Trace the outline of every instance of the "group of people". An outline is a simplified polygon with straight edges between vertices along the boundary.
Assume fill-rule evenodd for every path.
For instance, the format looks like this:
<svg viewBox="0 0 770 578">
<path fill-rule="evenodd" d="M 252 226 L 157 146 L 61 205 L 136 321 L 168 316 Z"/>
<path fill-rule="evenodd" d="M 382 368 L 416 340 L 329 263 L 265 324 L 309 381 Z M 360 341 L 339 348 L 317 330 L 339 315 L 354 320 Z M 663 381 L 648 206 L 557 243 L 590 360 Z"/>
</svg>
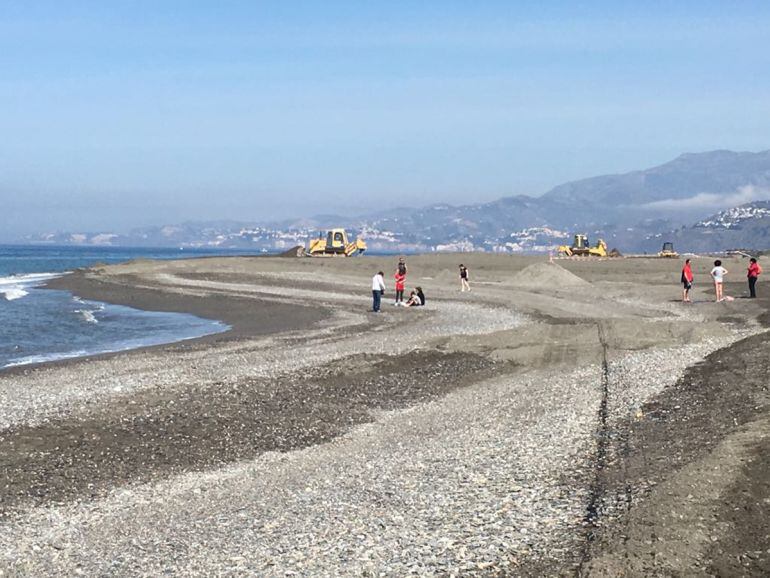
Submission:
<svg viewBox="0 0 770 578">
<path fill-rule="evenodd" d="M 417 286 L 412 290 L 408 298 L 404 299 L 408 269 L 403 256 L 398 262 L 394 275 L 395 285 L 395 306 L 415 307 L 425 305 L 425 296 L 421 287 Z M 733 299 L 724 295 L 723 288 L 724 279 L 728 272 L 722 265 L 722 260 L 716 259 L 713 264 L 710 274 L 714 284 L 716 302 Z M 372 294 L 373 298 L 372 311 L 379 312 L 386 288 L 383 271 L 379 271 L 372 277 Z M 681 281 L 683 285 L 682 302 L 691 303 L 690 294 L 694 280 L 691 264 L 691 259 L 687 258 L 684 263 L 681 274 Z M 747 270 L 747 278 L 750 298 L 756 298 L 756 284 L 762 270 L 756 258 L 751 257 Z M 469 281 L 470 276 L 468 269 L 464 264 L 459 264 L 460 292 L 471 291 Z"/>
<path fill-rule="evenodd" d="M 407 268 L 404 258 L 400 258 L 394 274 L 395 284 L 395 298 L 394 305 L 408 307 L 424 306 L 426 298 L 423 291 L 420 286 L 416 286 L 411 292 L 408 299 L 404 301 L 404 295 L 406 286 Z M 386 290 L 383 271 L 380 271 L 372 277 L 372 294 L 373 298 L 372 311 L 379 312 L 381 307 L 382 298 Z"/>
<path fill-rule="evenodd" d="M 732 298 L 724 296 L 723 287 L 724 277 L 729 273 L 722 265 L 721 260 L 716 260 L 710 273 L 715 287 L 715 296 L 717 303 L 726 300 L 731 300 Z M 691 302 L 690 293 L 693 284 L 694 278 L 691 267 L 691 260 L 686 258 L 681 275 L 681 281 L 683 285 L 683 302 Z M 759 276 L 762 272 L 761 266 L 758 263 L 756 258 L 750 258 L 747 274 L 750 298 L 756 298 L 756 283 Z"/>
<path fill-rule="evenodd" d="M 395 298 L 394 305 L 408 307 L 424 306 L 426 301 L 424 292 L 420 286 L 416 286 L 411 292 L 407 300 L 404 299 L 404 295 L 406 286 L 407 266 L 403 257 L 400 257 L 394 274 L 395 286 Z M 386 289 L 383 271 L 379 271 L 372 277 L 372 294 L 373 298 L 372 309 L 373 312 L 379 312 L 381 307 L 382 299 Z M 470 276 L 468 268 L 463 264 L 459 264 L 460 292 L 471 291 L 469 282 Z"/>
</svg>

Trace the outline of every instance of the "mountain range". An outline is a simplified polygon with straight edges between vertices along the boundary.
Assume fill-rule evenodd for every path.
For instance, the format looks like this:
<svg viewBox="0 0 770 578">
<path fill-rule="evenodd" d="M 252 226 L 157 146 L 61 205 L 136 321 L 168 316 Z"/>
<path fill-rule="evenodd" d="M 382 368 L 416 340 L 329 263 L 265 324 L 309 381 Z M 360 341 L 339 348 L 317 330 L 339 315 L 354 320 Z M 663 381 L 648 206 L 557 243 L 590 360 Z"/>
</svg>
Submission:
<svg viewBox="0 0 770 578">
<path fill-rule="evenodd" d="M 604 237 L 609 245 L 625 252 L 658 251 L 663 240 L 672 240 L 679 251 L 714 251 L 735 248 L 770 248 L 770 151 L 754 153 L 721 150 L 703 153 L 684 154 L 663 165 L 622 174 L 593 177 L 559 185 L 538 198 L 521 194 L 492 202 L 454 206 L 441 203 L 420 208 L 396 208 L 353 219 L 333 215 L 270 223 L 229 221 L 175 224 L 137 229 L 124 234 L 109 231 L 46 233 L 27 238 L 26 242 L 68 244 L 105 244 L 129 246 L 209 246 L 277 250 L 306 243 L 308 238 L 329 227 L 343 226 L 363 236 L 374 251 L 446 251 L 477 250 L 507 252 L 546 251 L 569 240 L 574 232 L 586 232 L 593 238 Z"/>
</svg>

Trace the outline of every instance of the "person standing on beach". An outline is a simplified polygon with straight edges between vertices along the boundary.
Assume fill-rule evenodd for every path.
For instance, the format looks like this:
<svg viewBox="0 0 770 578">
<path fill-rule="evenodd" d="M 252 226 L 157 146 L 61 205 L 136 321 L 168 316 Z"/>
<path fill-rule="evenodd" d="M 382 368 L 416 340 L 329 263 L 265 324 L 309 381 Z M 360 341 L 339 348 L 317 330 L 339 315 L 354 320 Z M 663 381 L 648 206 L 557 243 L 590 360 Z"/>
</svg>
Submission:
<svg viewBox="0 0 770 578">
<path fill-rule="evenodd" d="M 372 312 L 379 312 L 380 310 L 382 296 L 385 291 L 384 273 L 380 271 L 372 277 L 372 293 L 373 299 Z"/>
<path fill-rule="evenodd" d="M 716 260 L 714 263 L 714 267 L 711 271 L 711 275 L 714 281 L 716 298 L 716 301 L 719 302 L 723 300 L 723 281 L 724 275 L 728 274 L 728 272 L 724 267 L 723 269 L 721 260 Z"/>
<path fill-rule="evenodd" d="M 464 266 L 464 264 L 459 264 L 459 273 L 461 284 L 461 292 L 470 291 L 469 280 L 469 273 L 467 267 Z"/>
<path fill-rule="evenodd" d="M 748 285 L 749 283 L 750 298 L 756 298 L 756 283 L 759 275 L 761 274 L 762 270 L 758 263 L 756 258 L 751 258 L 747 273 Z"/>
<path fill-rule="evenodd" d="M 690 264 L 691 260 L 687 258 L 682 270 L 681 277 L 681 281 L 683 285 L 683 302 L 691 302 L 689 295 L 692 285 L 694 279 Z"/>
<path fill-rule="evenodd" d="M 403 305 L 404 301 L 403 298 L 405 289 L 405 285 L 406 275 L 397 270 L 394 275 L 395 281 L 395 299 L 394 306 Z"/>
</svg>

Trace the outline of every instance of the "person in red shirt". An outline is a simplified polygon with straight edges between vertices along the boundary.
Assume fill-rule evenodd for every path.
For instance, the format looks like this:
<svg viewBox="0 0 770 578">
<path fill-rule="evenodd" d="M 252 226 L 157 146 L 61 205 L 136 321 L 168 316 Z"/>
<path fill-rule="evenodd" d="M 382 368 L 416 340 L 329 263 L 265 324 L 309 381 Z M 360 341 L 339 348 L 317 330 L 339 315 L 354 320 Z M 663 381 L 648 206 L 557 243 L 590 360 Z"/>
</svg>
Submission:
<svg viewBox="0 0 770 578">
<path fill-rule="evenodd" d="M 395 290 L 396 294 L 395 301 L 394 305 L 403 305 L 403 299 L 405 287 L 405 283 L 406 275 L 399 270 L 397 270 L 394 276 L 395 280 Z"/>
<path fill-rule="evenodd" d="M 747 273 L 750 294 L 750 298 L 756 298 L 756 284 L 758 276 L 761 274 L 762 270 L 758 263 L 756 258 L 751 258 Z"/>
<path fill-rule="evenodd" d="M 689 294 L 694 279 L 690 263 L 690 259 L 686 259 L 685 263 L 682 270 L 681 277 L 681 281 L 683 285 L 683 302 L 691 302 Z"/>
</svg>

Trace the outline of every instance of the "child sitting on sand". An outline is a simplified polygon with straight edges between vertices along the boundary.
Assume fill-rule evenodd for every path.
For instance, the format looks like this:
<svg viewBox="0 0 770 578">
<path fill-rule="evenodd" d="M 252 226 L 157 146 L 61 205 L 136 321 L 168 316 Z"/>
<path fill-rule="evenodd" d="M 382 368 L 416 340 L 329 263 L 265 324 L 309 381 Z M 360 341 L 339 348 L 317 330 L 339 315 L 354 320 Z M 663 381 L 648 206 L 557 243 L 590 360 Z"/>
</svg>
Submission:
<svg viewBox="0 0 770 578">
<path fill-rule="evenodd" d="M 405 304 L 406 307 L 420 306 L 424 305 L 424 295 L 421 288 L 417 287 L 415 290 L 411 291 L 409 299 Z"/>
</svg>

